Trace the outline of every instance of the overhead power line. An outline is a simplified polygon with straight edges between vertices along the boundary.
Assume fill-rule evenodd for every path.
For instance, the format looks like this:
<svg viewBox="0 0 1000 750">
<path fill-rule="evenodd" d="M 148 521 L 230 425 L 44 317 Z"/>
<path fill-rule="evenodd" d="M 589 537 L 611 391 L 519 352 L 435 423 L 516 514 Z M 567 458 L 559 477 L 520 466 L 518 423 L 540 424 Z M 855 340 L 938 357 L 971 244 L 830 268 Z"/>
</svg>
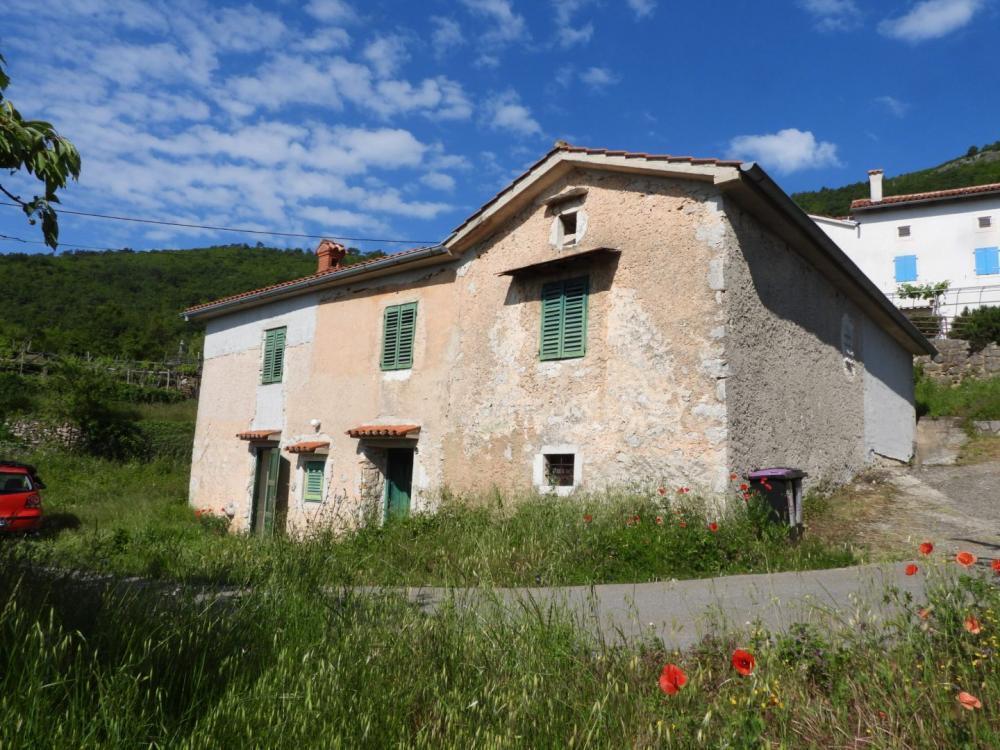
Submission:
<svg viewBox="0 0 1000 750">
<path fill-rule="evenodd" d="M 366 242 L 392 244 L 411 244 L 415 245 L 436 244 L 435 240 L 396 239 L 359 237 L 351 237 L 333 234 L 313 234 L 297 233 L 208 225 L 112 215 L 78 211 L 58 207 L 57 213 L 112 220 L 156 225 L 230 232 L 257 235 L 263 235 L 311 239 L 334 239 L 351 242 Z M 21 208 L 18 204 L 0 201 L 0 205 Z"/>
</svg>

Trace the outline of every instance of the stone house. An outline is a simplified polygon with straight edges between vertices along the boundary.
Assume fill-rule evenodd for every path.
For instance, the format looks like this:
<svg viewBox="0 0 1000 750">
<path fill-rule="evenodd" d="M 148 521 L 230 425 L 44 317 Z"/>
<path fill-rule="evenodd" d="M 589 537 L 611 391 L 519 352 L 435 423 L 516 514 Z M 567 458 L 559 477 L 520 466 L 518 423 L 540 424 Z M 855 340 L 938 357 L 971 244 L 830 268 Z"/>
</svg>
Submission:
<svg viewBox="0 0 1000 750">
<path fill-rule="evenodd" d="M 816 479 L 844 480 L 880 456 L 904 462 L 911 457 L 914 427 L 911 358 L 935 349 L 756 164 L 580 148 L 561 143 L 455 229 L 442 243 L 342 268 L 343 248 L 327 240 L 320 243 L 315 275 L 192 307 L 184 315 L 207 324 L 190 493 L 193 507 L 231 510 L 235 530 L 301 529 L 316 524 L 349 525 L 359 520 L 433 508 L 441 491 L 507 490 L 565 494 L 646 480 L 722 493 L 732 473 L 775 464 L 800 467 Z"/>
</svg>

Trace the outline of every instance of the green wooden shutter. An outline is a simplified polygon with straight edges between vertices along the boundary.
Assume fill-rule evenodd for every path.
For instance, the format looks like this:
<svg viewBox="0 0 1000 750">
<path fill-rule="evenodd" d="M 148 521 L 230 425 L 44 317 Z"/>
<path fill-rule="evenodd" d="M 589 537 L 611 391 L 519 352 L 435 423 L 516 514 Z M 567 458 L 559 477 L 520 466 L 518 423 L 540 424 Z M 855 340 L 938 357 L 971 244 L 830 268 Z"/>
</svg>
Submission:
<svg viewBox="0 0 1000 750">
<path fill-rule="evenodd" d="M 560 359 L 561 345 L 563 297 L 562 290 L 562 282 L 544 284 L 542 291 L 541 318 L 540 359 L 545 360 Z"/>
<path fill-rule="evenodd" d="M 264 352 L 261 383 L 265 384 L 281 382 L 283 374 L 283 367 L 285 348 L 286 328 L 270 329 L 265 333 Z"/>
<path fill-rule="evenodd" d="M 415 329 L 415 321 L 417 309 L 416 302 L 399 306 L 400 313 L 399 342 L 397 352 L 396 369 L 407 369 L 413 366 L 413 352 Z"/>
<path fill-rule="evenodd" d="M 384 371 L 394 369 L 399 345 L 399 306 L 392 306 L 385 309 L 384 318 L 383 338 L 381 366 Z"/>
<path fill-rule="evenodd" d="M 551 360 L 582 357 L 586 351 L 587 323 L 587 305 L 590 280 L 586 277 L 579 278 L 545 284 L 542 289 L 540 355 L 540 360 Z"/>
<path fill-rule="evenodd" d="M 325 462 L 321 461 L 310 461 L 305 464 L 304 490 L 303 499 L 307 502 L 322 502 L 323 498 L 323 488 L 324 470 Z"/>
<path fill-rule="evenodd" d="M 587 304 L 589 281 L 587 277 L 582 277 L 564 282 L 563 295 L 563 307 L 562 358 L 584 357 L 586 350 L 587 318 Z"/>
<path fill-rule="evenodd" d="M 381 357 L 381 369 L 386 370 L 408 369 L 412 367 L 417 303 L 402 304 L 385 308 L 382 350 Z"/>
</svg>

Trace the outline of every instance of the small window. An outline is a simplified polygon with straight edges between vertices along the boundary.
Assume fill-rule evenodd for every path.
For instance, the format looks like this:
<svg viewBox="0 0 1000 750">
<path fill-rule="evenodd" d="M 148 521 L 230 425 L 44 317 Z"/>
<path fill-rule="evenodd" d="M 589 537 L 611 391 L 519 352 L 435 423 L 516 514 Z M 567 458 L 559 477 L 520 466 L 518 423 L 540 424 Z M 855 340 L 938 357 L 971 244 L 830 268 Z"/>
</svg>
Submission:
<svg viewBox="0 0 1000 750">
<path fill-rule="evenodd" d="M 908 225 L 902 225 L 897 228 L 898 233 L 898 237 L 903 238 L 907 238 L 911 236 L 911 227 Z"/>
<path fill-rule="evenodd" d="M 322 502 L 323 498 L 325 461 L 313 460 L 305 463 L 304 471 L 303 492 L 303 500 L 306 502 Z"/>
<path fill-rule="evenodd" d="M 912 282 L 917 280 L 917 256 L 913 255 L 899 256 L 894 259 L 895 275 L 895 281 L 898 283 Z"/>
<path fill-rule="evenodd" d="M 548 485 L 554 487 L 570 487 L 574 486 L 575 454 L 544 454 L 545 481 Z"/>
<path fill-rule="evenodd" d="M 981 229 L 987 229 L 991 228 L 992 224 L 992 217 L 987 215 L 978 217 L 978 227 Z"/>
<path fill-rule="evenodd" d="M 559 215 L 560 228 L 560 246 L 566 246 L 576 244 L 578 224 L 578 217 L 576 211 L 570 211 Z"/>
<path fill-rule="evenodd" d="M 984 247 L 975 250 L 975 269 L 977 275 L 993 275 L 1000 274 L 1000 248 L 994 247 Z"/>
<path fill-rule="evenodd" d="M 282 327 L 265 331 L 261 384 L 281 383 L 283 374 L 283 363 L 285 350 L 286 328 Z"/>
<path fill-rule="evenodd" d="M 385 308 L 381 362 L 381 369 L 387 371 L 409 369 L 413 366 L 413 355 L 417 302 L 393 306 Z"/>
</svg>

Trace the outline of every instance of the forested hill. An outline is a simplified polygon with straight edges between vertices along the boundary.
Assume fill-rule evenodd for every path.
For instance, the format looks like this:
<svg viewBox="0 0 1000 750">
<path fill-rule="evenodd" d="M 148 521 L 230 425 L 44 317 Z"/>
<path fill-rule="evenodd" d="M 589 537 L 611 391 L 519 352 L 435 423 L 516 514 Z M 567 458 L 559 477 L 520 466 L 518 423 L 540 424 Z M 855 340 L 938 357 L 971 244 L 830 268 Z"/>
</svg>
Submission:
<svg viewBox="0 0 1000 750">
<path fill-rule="evenodd" d="M 965 156 L 944 163 L 935 167 L 885 178 L 884 191 L 885 196 L 924 192 L 1000 182 L 1000 141 L 981 147 L 971 147 Z M 836 188 L 823 188 L 817 191 L 803 192 L 791 195 L 794 201 L 808 213 L 830 216 L 844 216 L 849 214 L 851 200 L 869 197 L 869 186 L 867 180 Z"/>
<path fill-rule="evenodd" d="M 183 308 L 216 298 L 311 274 L 317 268 L 314 252 L 234 245 L 183 250 L 84 252 L 61 252 L 57 255 L 0 254 L 0 278 L 3 282 L 2 307 L 0 314 L 0 347 L 30 340 L 31 350 L 67 354 L 106 356 L 159 361 L 176 357 L 182 345 L 187 352 L 201 351 L 202 329 L 178 317 Z M 352 249 L 343 262 L 352 263 L 383 255 L 378 251 L 364 255 Z"/>
</svg>

